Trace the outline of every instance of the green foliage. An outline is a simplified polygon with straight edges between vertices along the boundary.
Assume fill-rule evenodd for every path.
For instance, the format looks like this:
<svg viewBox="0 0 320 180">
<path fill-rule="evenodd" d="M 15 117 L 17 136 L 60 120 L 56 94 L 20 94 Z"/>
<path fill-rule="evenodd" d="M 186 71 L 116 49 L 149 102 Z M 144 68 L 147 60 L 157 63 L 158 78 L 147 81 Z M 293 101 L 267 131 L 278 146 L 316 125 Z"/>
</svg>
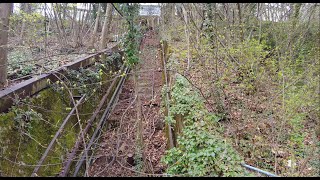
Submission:
<svg viewBox="0 0 320 180">
<path fill-rule="evenodd" d="M 33 66 L 27 63 L 26 64 L 22 62 L 30 60 L 32 57 L 31 53 L 29 51 L 25 50 L 16 50 L 18 51 L 9 52 L 8 55 L 8 62 L 11 64 L 8 66 L 8 70 L 9 74 L 16 73 L 18 77 L 24 76 L 32 73 L 34 68 Z"/>
<path fill-rule="evenodd" d="M 228 142 L 220 135 L 221 129 L 218 121 L 222 118 L 216 115 L 211 114 L 205 109 L 203 100 L 199 94 L 193 90 L 187 80 L 180 75 L 177 75 L 175 83 L 172 90 L 172 100 L 170 110 L 170 114 L 181 114 L 185 116 L 184 124 L 185 126 L 182 131 L 182 134 L 177 137 L 178 147 L 168 150 L 166 156 L 161 160 L 168 165 L 167 173 L 170 175 L 195 176 L 243 176 L 250 175 L 240 165 L 242 159 Z M 166 117 L 167 121 L 174 118 L 172 117 Z"/>
<path fill-rule="evenodd" d="M 316 132 L 314 127 L 319 124 L 318 120 L 320 116 L 319 95 L 320 70 L 319 61 L 319 25 L 317 15 L 320 9 L 314 4 L 302 5 L 300 11 L 295 4 L 287 5 L 293 7 L 293 14 L 286 19 L 269 21 L 264 19 L 260 21 L 258 16 L 253 18 L 252 13 L 259 14 L 261 5 L 257 9 L 257 4 L 239 5 L 243 13 L 248 10 L 248 15 L 242 14 L 242 23 L 236 18 L 227 17 L 221 10 L 229 6 L 209 3 L 201 7 L 204 13 L 204 20 L 200 32 L 200 40 L 192 48 L 196 49 L 199 56 L 192 57 L 192 68 L 187 72 L 197 80 L 201 80 L 201 87 L 206 90 L 212 85 L 206 85 L 206 81 L 214 81 L 214 84 L 222 84 L 216 88 L 223 90 L 224 94 L 218 95 L 219 98 L 232 100 L 223 104 L 229 110 L 241 110 L 238 116 L 231 111 L 229 115 L 231 122 L 228 126 L 229 130 L 245 127 L 245 131 L 229 135 L 235 138 L 234 142 L 245 157 L 258 167 L 272 171 L 276 170 L 281 175 L 296 175 L 292 172 L 307 173 L 313 174 L 309 169 L 319 169 L 317 163 L 313 163 L 312 168 L 307 161 L 307 168 L 301 170 L 299 166 L 304 163 L 316 140 L 309 139 Z M 173 69 L 178 72 L 186 71 L 181 65 L 186 55 L 187 48 L 184 43 L 172 42 L 174 52 L 168 64 L 172 65 Z M 178 105 L 178 109 L 170 108 L 179 113 L 190 116 L 186 104 Z M 300 165 L 286 167 L 288 159 Z M 177 102 L 187 102 L 185 95 L 177 98 Z M 166 120 L 174 125 L 175 121 L 174 117 L 166 117 Z M 172 34 L 183 33 L 177 25 Z M 198 30 L 189 22 L 188 26 L 191 32 Z M 258 126 L 261 121 L 267 126 L 259 127 L 258 132 L 254 127 Z M 206 96 L 216 104 L 215 96 Z M 172 33 L 170 27 L 162 33 Z M 278 155 L 275 149 L 275 145 L 281 149 Z M 198 40 L 197 34 L 189 38 Z M 195 110 L 196 103 L 189 105 Z M 312 157 L 313 161 L 318 161 L 318 157 Z M 184 25 L 183 19 L 179 19 L 180 23 Z M 177 152 L 175 156 L 185 155 Z M 184 36 L 183 42 L 187 41 Z M 268 120 L 272 120 L 270 125 Z M 240 121 L 232 121 L 236 119 Z"/>
<path fill-rule="evenodd" d="M 71 85 L 75 88 L 77 87 L 78 92 L 81 94 L 90 94 L 94 92 L 101 87 L 101 84 L 98 83 L 101 81 L 103 72 L 102 70 L 96 71 L 94 71 L 90 69 L 86 69 L 80 68 L 79 71 L 73 70 L 68 71 L 68 76 L 67 74 L 68 79 L 72 81 L 73 85 Z"/>
<path fill-rule="evenodd" d="M 289 120 L 289 124 L 292 129 L 290 136 L 289 143 L 295 150 L 296 155 L 304 155 L 303 151 L 305 147 L 304 142 L 307 132 L 303 132 L 305 121 L 307 116 L 307 112 L 303 109 L 312 109 L 319 112 L 319 106 L 316 104 L 319 104 L 319 94 L 314 94 L 319 84 L 319 77 L 314 78 L 310 79 L 315 72 L 314 70 L 311 70 L 306 76 L 304 81 L 300 81 L 301 85 L 290 86 L 286 91 L 285 98 L 285 117 Z M 308 82 L 307 84 L 303 83 Z"/>
<path fill-rule="evenodd" d="M 265 70 L 263 66 L 261 66 L 262 64 L 266 59 L 269 60 L 266 56 L 268 53 L 268 51 L 264 50 L 266 46 L 253 39 L 252 40 L 246 41 L 243 42 L 235 45 L 227 50 L 229 51 L 231 56 L 232 56 L 239 61 L 240 65 L 238 71 L 239 72 L 237 81 L 238 80 L 240 82 L 245 91 L 249 94 L 253 94 L 256 90 L 256 79 L 264 75 L 264 70 Z"/>
<path fill-rule="evenodd" d="M 137 24 L 137 18 L 139 14 L 139 7 L 138 3 L 125 3 L 121 6 L 121 10 L 124 14 L 124 16 L 126 20 L 126 25 L 125 25 L 128 31 L 125 35 L 123 43 L 125 55 L 125 57 L 129 66 L 132 66 L 138 63 L 139 59 L 138 54 L 139 56 L 139 50 L 140 40 L 142 36 L 141 35 L 139 27 Z"/>
<path fill-rule="evenodd" d="M 21 11 L 17 14 L 15 13 L 10 16 L 10 28 L 12 28 L 13 32 L 20 35 L 22 29 L 22 24 L 25 23 L 25 27 L 22 38 L 23 38 L 23 42 L 30 46 L 30 47 L 37 46 L 44 39 L 43 34 L 45 28 L 44 25 L 45 18 L 42 14 L 37 12 L 33 12 L 29 13 Z M 35 5 L 37 4 L 33 4 L 31 5 Z"/>
<path fill-rule="evenodd" d="M 32 109 L 29 106 L 28 110 L 25 110 L 18 107 L 13 107 L 12 110 L 15 114 L 14 120 L 16 124 L 16 127 L 21 134 L 21 132 L 25 133 L 29 133 L 30 129 L 32 129 L 31 122 L 34 121 L 38 121 L 43 118 L 41 114 L 36 112 Z"/>
<path fill-rule="evenodd" d="M 186 126 L 183 130 L 183 135 L 178 139 L 179 147 L 169 150 L 163 161 L 168 165 L 167 173 L 173 175 L 200 176 L 243 176 L 245 171 L 239 164 L 242 160 L 238 154 L 233 150 L 232 146 L 228 143 L 222 140 L 220 136 L 210 133 L 204 129 L 205 123 L 201 124 L 202 123 L 196 123 L 191 126 Z"/>
<path fill-rule="evenodd" d="M 316 174 L 315 177 L 318 177 L 320 173 L 320 162 L 318 158 L 314 159 L 311 161 L 311 164 L 314 168 L 316 172 L 314 173 Z M 316 146 L 317 150 L 313 153 L 319 155 L 320 153 L 320 141 L 319 141 L 317 143 L 316 141 Z"/>
</svg>

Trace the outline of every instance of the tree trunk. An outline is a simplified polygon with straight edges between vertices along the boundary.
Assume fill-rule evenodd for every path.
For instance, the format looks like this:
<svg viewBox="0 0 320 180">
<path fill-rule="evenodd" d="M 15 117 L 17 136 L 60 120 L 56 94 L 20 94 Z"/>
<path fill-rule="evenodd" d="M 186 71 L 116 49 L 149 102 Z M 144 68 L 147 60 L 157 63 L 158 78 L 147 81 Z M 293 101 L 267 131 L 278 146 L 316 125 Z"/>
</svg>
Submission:
<svg viewBox="0 0 320 180">
<path fill-rule="evenodd" d="M 68 3 L 62 3 L 62 5 L 61 6 L 63 15 L 62 16 L 64 20 L 66 17 L 66 10 Z"/>
<path fill-rule="evenodd" d="M 64 27 L 60 27 L 59 24 L 58 19 L 59 15 L 58 13 L 60 12 L 57 12 L 58 5 L 56 2 L 55 6 L 52 2 L 52 7 L 55 7 L 53 8 L 54 20 L 57 27 L 58 33 L 58 40 L 60 44 L 62 47 L 62 48 L 66 47 L 66 43 L 67 45 L 66 40 L 65 32 L 62 28 Z M 60 19 L 61 21 L 61 18 Z M 62 21 L 61 22 L 62 24 Z"/>
<path fill-rule="evenodd" d="M 238 13 L 239 19 L 240 33 L 240 37 L 242 43 L 244 39 L 244 31 L 243 27 L 242 22 L 241 10 L 240 3 L 237 3 Z"/>
<path fill-rule="evenodd" d="M 19 45 L 21 45 L 23 41 L 22 40 L 24 35 L 25 27 L 25 21 L 26 20 L 22 19 L 22 23 L 21 28 L 19 40 Z M 20 3 L 21 5 L 20 4 L 20 9 L 22 12 L 26 12 L 27 7 L 26 9 L 27 3 Z"/>
<path fill-rule="evenodd" d="M 262 11 L 261 13 L 262 9 L 262 5 L 263 5 L 262 3 L 260 7 L 260 5 L 259 2 L 257 8 L 258 6 L 258 15 L 256 16 L 259 16 L 259 38 L 258 39 L 260 44 L 261 42 L 261 37 L 262 23 Z"/>
<path fill-rule="evenodd" d="M 9 17 L 11 13 L 11 8 L 12 10 L 13 3 L 0 3 L 0 88 L 8 86 L 7 85 L 7 49 L 6 49 L 8 41 L 9 21 Z"/>
<path fill-rule="evenodd" d="M 84 10 L 80 10 L 79 17 L 80 15 L 79 23 L 77 25 L 78 30 L 75 32 L 77 32 L 74 41 L 75 39 L 75 48 L 81 47 L 82 45 L 82 38 L 83 28 L 85 21 L 85 17 L 86 11 Z M 87 5 L 86 3 L 85 6 L 85 10 L 87 6 Z M 81 13 L 82 11 L 82 15 Z"/>
<path fill-rule="evenodd" d="M 108 35 L 111 23 L 112 17 L 112 5 L 111 3 L 107 3 L 106 15 L 102 31 L 102 35 L 100 43 L 100 49 L 104 49 L 107 45 L 108 39 Z"/>
<path fill-rule="evenodd" d="M 296 25 L 299 20 L 300 8 L 301 10 L 302 3 L 295 3 L 294 6 L 293 22 L 293 29 L 294 29 Z"/>
<path fill-rule="evenodd" d="M 26 21 L 24 17 L 22 20 L 22 22 L 21 29 L 19 39 L 19 45 L 23 44 L 23 37 L 25 37 L 26 27 L 25 28 L 26 24 Z M 30 3 L 21 3 L 20 9 L 22 9 L 20 10 L 26 14 L 28 14 L 32 13 L 32 7 Z"/>
<path fill-rule="evenodd" d="M 94 48 L 94 44 L 96 35 L 97 33 L 99 23 L 101 8 L 101 6 L 99 2 L 98 10 L 95 23 L 94 31 L 93 31 L 89 46 L 89 48 Z"/>
<path fill-rule="evenodd" d="M 188 15 L 186 9 L 185 10 L 184 6 L 182 6 L 182 10 L 184 18 L 185 24 L 185 32 L 187 44 L 187 51 L 188 49 L 187 56 L 187 69 L 189 72 L 190 66 L 190 34 L 188 24 Z"/>
</svg>

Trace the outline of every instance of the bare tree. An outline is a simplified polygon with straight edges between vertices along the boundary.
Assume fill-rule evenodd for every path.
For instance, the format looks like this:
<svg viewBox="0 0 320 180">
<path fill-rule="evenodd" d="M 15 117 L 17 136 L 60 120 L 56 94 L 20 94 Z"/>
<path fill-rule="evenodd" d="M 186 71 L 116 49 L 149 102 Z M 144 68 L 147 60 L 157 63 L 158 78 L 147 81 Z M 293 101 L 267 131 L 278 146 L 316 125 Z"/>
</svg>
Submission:
<svg viewBox="0 0 320 180">
<path fill-rule="evenodd" d="M 106 46 L 107 41 L 108 43 L 108 36 L 111 23 L 112 19 L 112 5 L 111 3 L 107 3 L 107 6 L 105 19 L 102 31 L 102 35 L 100 43 L 100 49 L 104 49 Z"/>
<path fill-rule="evenodd" d="M 25 23 L 26 25 L 25 20 L 22 20 L 21 31 L 20 33 L 19 44 L 22 44 L 23 41 L 22 40 L 24 35 L 25 27 Z M 27 9 L 28 4 L 26 3 L 21 3 L 20 8 L 21 12 L 27 12 L 27 11 L 28 7 Z"/>
<path fill-rule="evenodd" d="M 90 40 L 89 48 L 93 48 L 94 46 L 95 37 L 97 33 L 99 22 L 101 9 L 101 5 L 99 2 L 98 10 L 95 22 L 95 26 Z"/>
<path fill-rule="evenodd" d="M 187 70 L 189 70 L 190 66 L 190 57 L 191 59 L 190 50 L 190 32 L 188 24 L 189 24 L 188 18 L 188 14 L 186 9 L 184 5 L 183 4 L 182 9 L 185 25 L 185 32 L 187 43 L 187 51 L 188 49 L 187 58 Z"/>
<path fill-rule="evenodd" d="M 6 47 L 8 42 L 8 38 L 9 22 L 9 17 L 11 13 L 11 8 L 12 10 L 13 3 L 0 3 L 0 88 L 8 86 L 7 85 L 7 51 Z"/>
</svg>

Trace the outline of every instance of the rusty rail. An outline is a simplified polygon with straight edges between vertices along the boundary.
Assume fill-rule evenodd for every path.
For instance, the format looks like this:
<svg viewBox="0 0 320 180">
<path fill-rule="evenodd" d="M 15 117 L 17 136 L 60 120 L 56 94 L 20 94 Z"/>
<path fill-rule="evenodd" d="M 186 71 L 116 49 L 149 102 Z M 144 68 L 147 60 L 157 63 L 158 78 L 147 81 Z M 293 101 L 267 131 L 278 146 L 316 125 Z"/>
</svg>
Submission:
<svg viewBox="0 0 320 180">
<path fill-rule="evenodd" d="M 90 55 L 86 57 L 80 58 L 74 62 L 72 62 L 57 69 L 41 75 L 32 78 L 0 91 L 0 113 L 5 112 L 14 104 L 14 100 L 18 97 L 19 98 L 24 98 L 33 95 L 49 86 L 48 79 L 54 82 L 58 78 L 53 74 L 64 74 L 68 70 L 76 70 L 82 67 L 86 67 L 92 65 L 96 60 L 100 58 L 99 56 L 103 54 L 111 55 L 111 53 L 116 52 L 120 52 L 118 49 L 118 43 L 112 47 L 102 50 L 94 54 Z"/>
<path fill-rule="evenodd" d="M 66 124 L 70 118 L 73 114 L 75 110 L 80 104 L 84 99 L 86 95 L 84 94 L 73 108 L 63 122 L 53 138 L 48 146 L 46 150 L 37 164 L 37 165 L 34 170 L 31 176 L 32 177 L 37 176 L 36 172 L 37 173 L 40 167 L 44 161 L 55 142 L 57 138 L 58 138 Z"/>
<path fill-rule="evenodd" d="M 74 172 L 73 176 L 75 177 L 78 173 L 83 163 L 85 156 L 85 155 L 87 152 L 91 147 L 95 140 L 98 133 L 104 126 L 107 121 L 111 111 L 112 111 L 112 107 L 115 101 L 115 97 L 119 95 L 120 89 L 121 89 L 123 84 L 126 77 L 127 76 L 123 76 L 118 84 L 118 85 L 112 97 L 111 98 L 110 102 L 105 110 L 105 111 L 99 122 L 99 123 L 92 136 L 89 142 L 85 151 L 81 155 L 80 161 L 77 162 L 75 171 Z M 125 73 L 127 74 L 129 70 L 129 68 L 126 68 Z M 90 158 L 89 163 L 90 165 L 92 157 Z"/>
<path fill-rule="evenodd" d="M 98 107 L 95 111 L 94 113 L 88 121 L 86 126 L 82 133 L 81 131 L 78 136 L 79 137 L 76 142 L 73 148 L 71 153 L 68 154 L 67 159 L 60 173 L 59 174 L 60 177 L 65 177 L 68 172 L 71 165 L 72 161 L 78 150 L 81 144 L 81 133 L 86 134 L 88 134 L 87 133 L 89 129 L 92 125 L 95 119 L 107 98 L 111 91 L 113 87 L 116 83 L 118 81 L 118 77 L 115 79 L 114 79 L 112 83 L 109 87 L 106 93 L 101 100 Z M 123 65 L 121 69 L 124 69 L 124 65 Z M 120 83 L 119 81 L 118 85 Z"/>
</svg>

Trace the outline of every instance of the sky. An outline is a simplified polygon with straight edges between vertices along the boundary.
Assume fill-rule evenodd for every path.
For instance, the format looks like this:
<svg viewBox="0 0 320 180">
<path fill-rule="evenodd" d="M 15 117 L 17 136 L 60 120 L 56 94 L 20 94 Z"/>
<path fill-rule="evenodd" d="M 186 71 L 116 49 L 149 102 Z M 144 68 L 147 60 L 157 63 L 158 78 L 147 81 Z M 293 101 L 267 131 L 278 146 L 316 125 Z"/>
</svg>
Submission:
<svg viewBox="0 0 320 180">
<path fill-rule="evenodd" d="M 14 13 L 18 12 L 20 5 L 20 3 L 14 3 Z M 145 5 L 159 5 L 159 3 L 140 3 L 138 4 Z M 77 3 L 77 7 L 80 8 L 84 8 L 86 7 L 82 4 L 84 3 Z M 51 3 L 47 3 L 47 6 L 50 10 L 51 6 Z M 44 15 L 44 11 L 42 14 Z"/>
</svg>

